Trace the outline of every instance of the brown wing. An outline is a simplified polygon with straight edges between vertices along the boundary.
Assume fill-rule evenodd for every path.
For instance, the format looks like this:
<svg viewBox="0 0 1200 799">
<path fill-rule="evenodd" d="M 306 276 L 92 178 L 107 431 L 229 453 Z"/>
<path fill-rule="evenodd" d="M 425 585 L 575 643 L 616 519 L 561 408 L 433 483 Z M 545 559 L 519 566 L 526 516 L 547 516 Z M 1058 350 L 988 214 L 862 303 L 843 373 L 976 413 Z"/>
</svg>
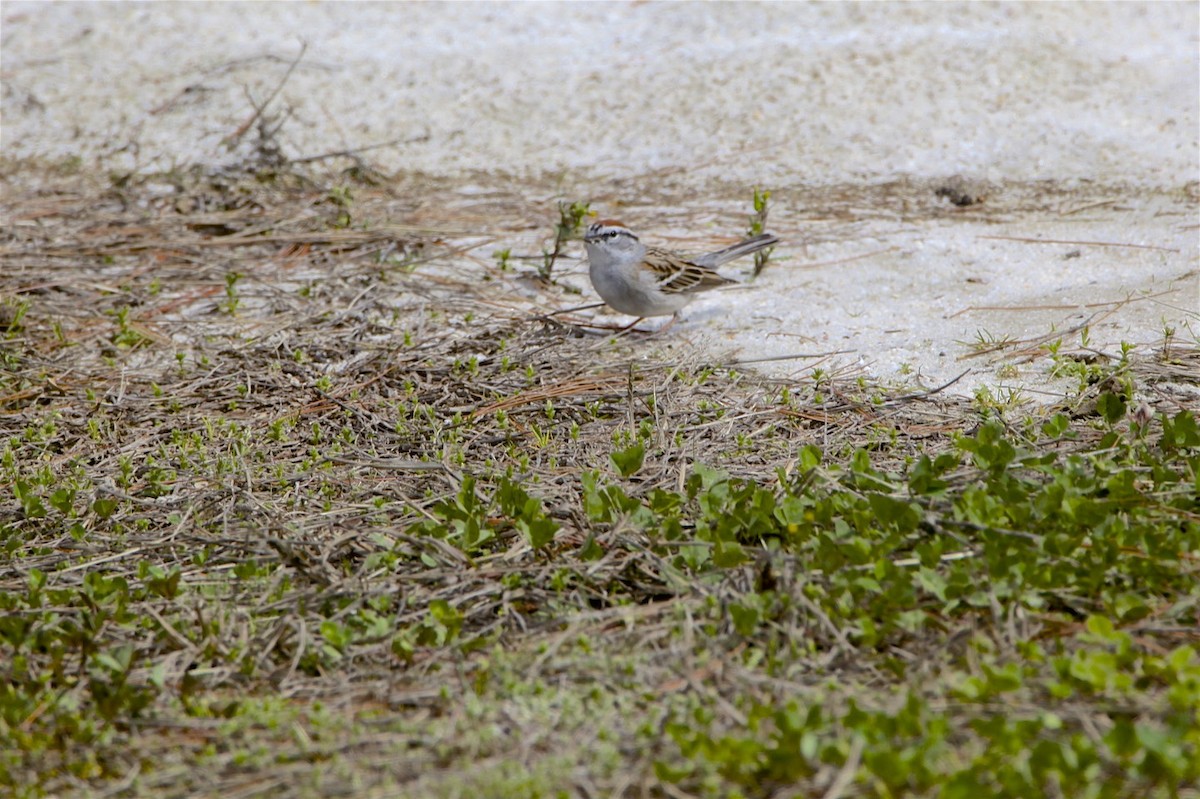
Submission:
<svg viewBox="0 0 1200 799">
<path fill-rule="evenodd" d="M 666 293 L 690 293 L 707 290 L 736 283 L 711 269 L 669 254 L 663 251 L 651 248 L 646 251 L 645 262 L 659 278 L 658 285 Z"/>
</svg>

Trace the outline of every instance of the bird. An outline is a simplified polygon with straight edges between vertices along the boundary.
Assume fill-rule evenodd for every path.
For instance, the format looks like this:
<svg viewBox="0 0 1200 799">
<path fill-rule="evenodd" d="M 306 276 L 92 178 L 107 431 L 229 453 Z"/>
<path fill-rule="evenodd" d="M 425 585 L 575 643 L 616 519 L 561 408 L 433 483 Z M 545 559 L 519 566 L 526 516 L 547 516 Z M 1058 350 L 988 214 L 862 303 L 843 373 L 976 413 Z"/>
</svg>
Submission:
<svg viewBox="0 0 1200 799">
<path fill-rule="evenodd" d="M 629 228 L 617 220 L 609 219 L 595 222 L 588 227 L 584 237 L 591 283 L 604 302 L 616 311 L 637 317 L 631 328 L 647 317 L 670 315 L 674 316 L 700 292 L 738 283 L 719 274 L 716 268 L 732 260 L 754 253 L 779 243 L 778 237 L 768 233 L 757 235 L 724 249 L 693 258 L 686 258 L 670 251 L 644 245 Z"/>
</svg>

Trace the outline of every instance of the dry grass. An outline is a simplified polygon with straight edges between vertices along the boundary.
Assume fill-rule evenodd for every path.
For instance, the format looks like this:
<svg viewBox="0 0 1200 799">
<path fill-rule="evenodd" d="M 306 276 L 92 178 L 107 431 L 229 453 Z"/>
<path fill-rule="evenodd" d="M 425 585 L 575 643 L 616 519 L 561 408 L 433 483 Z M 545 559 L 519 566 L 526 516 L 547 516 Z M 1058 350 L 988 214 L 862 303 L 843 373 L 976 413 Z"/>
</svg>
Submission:
<svg viewBox="0 0 1200 799">
<path fill-rule="evenodd" d="M 631 482 L 638 496 L 681 490 L 699 463 L 762 483 L 796 478 L 799 448 L 812 443 L 836 457 L 868 447 L 882 470 L 947 449 L 954 434 L 976 423 L 976 408 L 938 394 L 897 397 L 843 372 L 789 382 L 761 379 L 661 338 L 611 337 L 543 313 L 579 300 L 527 276 L 532 266 L 504 272 L 488 254 L 511 241 L 531 251 L 548 225 L 530 225 L 532 204 L 511 194 L 472 198 L 411 179 L 384 189 L 360 181 L 333 192 L 306 177 L 182 174 L 102 188 L 48 175 L 38 188 L 8 184 L 0 255 L 1 425 L 6 454 L 30 480 L 69 491 L 66 513 L 30 514 L 5 486 L 0 511 L 7 555 L 0 562 L 0 591 L 22 595 L 35 568 L 60 592 L 83 591 L 91 574 L 137 586 L 178 583 L 92 617 L 85 603 L 57 609 L 65 626 L 98 624 L 91 641 L 60 655 L 61 667 L 84 671 L 93 652 L 130 646 L 137 656 L 128 685 L 156 685 L 149 708 L 32 758 L 15 773 L 58 792 L 156 796 L 477 795 L 512 785 L 559 786 L 576 795 L 669 795 L 674 788 L 653 776 L 662 751 L 638 750 L 621 736 L 659 724 L 693 695 L 710 696 L 725 725 L 745 723 L 742 699 L 825 684 L 833 707 L 856 687 L 892 681 L 879 659 L 866 659 L 818 606 L 803 606 L 784 632 L 810 653 L 769 676 L 741 658 L 746 646 L 721 608 L 765 580 L 803 597 L 804 574 L 760 558 L 712 579 L 694 580 L 663 554 L 663 543 L 623 518 L 599 527 L 582 513 L 581 471 L 615 475 L 609 453 L 642 440 L 646 461 Z M 507 478 L 524 487 L 558 529 L 552 543 L 537 549 L 511 515 L 498 514 L 482 541 L 446 522 L 446 508 L 474 498 L 486 505 Z M 892 655 L 933 673 L 946 638 L 916 636 Z M 24 722 L 86 700 L 89 683 L 80 677 Z M 1147 383 L 1175 367 L 1195 378 L 1196 352 L 1145 365 Z M 828 766 L 808 779 L 814 789 L 836 796 L 840 770 Z M 335 645 L 338 624 L 354 627 L 353 644 Z"/>
</svg>

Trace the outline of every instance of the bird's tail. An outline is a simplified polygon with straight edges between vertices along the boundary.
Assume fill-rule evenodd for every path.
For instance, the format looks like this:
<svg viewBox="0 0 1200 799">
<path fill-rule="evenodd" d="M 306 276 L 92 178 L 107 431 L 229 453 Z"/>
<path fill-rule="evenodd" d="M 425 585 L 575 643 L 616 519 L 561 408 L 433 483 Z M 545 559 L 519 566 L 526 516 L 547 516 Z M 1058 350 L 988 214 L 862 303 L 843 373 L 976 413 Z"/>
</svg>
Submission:
<svg viewBox="0 0 1200 799">
<path fill-rule="evenodd" d="M 752 254 L 780 242 L 777 236 L 765 233 L 740 242 L 722 250 L 693 259 L 694 263 L 711 268 L 716 268 L 735 259 Z"/>
</svg>

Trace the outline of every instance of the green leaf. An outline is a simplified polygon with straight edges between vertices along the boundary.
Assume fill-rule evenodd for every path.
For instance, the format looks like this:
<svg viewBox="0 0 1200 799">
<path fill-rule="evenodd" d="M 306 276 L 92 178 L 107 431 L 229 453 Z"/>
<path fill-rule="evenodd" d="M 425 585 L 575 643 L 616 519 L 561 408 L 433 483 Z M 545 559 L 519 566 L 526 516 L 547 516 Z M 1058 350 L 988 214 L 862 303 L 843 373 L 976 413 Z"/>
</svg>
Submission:
<svg viewBox="0 0 1200 799">
<path fill-rule="evenodd" d="M 461 613 L 444 599 L 436 599 L 430 602 L 428 617 L 422 626 L 422 630 L 418 638 L 419 643 L 428 645 L 432 644 L 440 646 L 450 643 L 457 639 L 460 633 L 464 619 Z"/>
<path fill-rule="evenodd" d="M 1114 425 L 1124 417 L 1127 411 L 1127 404 L 1124 397 L 1113 393 L 1102 393 L 1097 401 L 1097 409 L 1108 425 Z"/>
<path fill-rule="evenodd" d="M 610 521 L 607 504 L 604 499 L 599 483 L 598 474 L 594 471 L 588 470 L 582 472 L 580 476 L 584 511 L 588 519 L 593 522 L 605 522 Z"/>
<path fill-rule="evenodd" d="M 710 467 L 700 463 L 696 463 L 691 466 L 691 472 L 688 476 L 686 482 L 689 497 L 695 497 L 699 491 L 710 492 L 715 488 L 728 482 L 730 476 L 726 471 Z"/>
<path fill-rule="evenodd" d="M 676 784 L 688 777 L 695 771 L 695 765 L 689 761 L 685 761 L 677 765 L 669 764 L 662 761 L 654 761 L 654 768 L 655 777 L 662 782 L 669 784 Z"/>
<path fill-rule="evenodd" d="M 63 488 L 59 488 L 53 492 L 49 500 L 52 507 L 68 517 L 73 514 L 73 503 L 76 493 L 73 489 Z"/>
<path fill-rule="evenodd" d="M 535 549 L 539 549 L 551 542 L 559 529 L 559 525 L 552 520 L 544 516 L 530 520 L 522 519 L 517 521 L 517 526 L 525 535 L 531 546 Z"/>
<path fill-rule="evenodd" d="M 934 596 L 940 601 L 945 602 L 946 600 L 947 581 L 938 571 L 925 567 L 921 567 L 915 574 L 915 579 L 918 585 L 926 591 Z"/>
<path fill-rule="evenodd" d="M 628 478 L 637 472 L 642 466 L 645 454 L 645 449 L 643 443 L 639 442 L 625 449 L 611 453 L 610 458 L 613 465 L 622 477 Z"/>
<path fill-rule="evenodd" d="M 959 448 L 973 455 L 977 467 L 996 473 L 1004 471 L 1015 459 L 1017 454 L 1015 447 L 1006 439 L 1003 426 L 998 421 L 990 421 L 979 429 L 975 437 L 962 439 L 958 442 Z"/>
<path fill-rule="evenodd" d="M 20 480 L 16 480 L 14 487 L 15 493 L 17 498 L 21 503 L 24 514 L 27 518 L 38 518 L 46 516 L 46 510 L 40 498 L 26 481 Z"/>
<path fill-rule="evenodd" d="M 1070 419 L 1065 415 L 1060 413 L 1055 415 L 1051 418 L 1042 424 L 1042 434 L 1050 438 L 1059 438 L 1069 429 L 1070 423 Z"/>
<path fill-rule="evenodd" d="M 814 469 L 820 465 L 822 460 L 822 454 L 820 449 L 814 445 L 807 444 L 801 448 L 798 454 L 799 466 L 802 470 L 807 471 Z"/>
<path fill-rule="evenodd" d="M 750 558 L 739 543 L 718 539 L 714 542 L 712 557 L 713 564 L 719 568 L 732 568 L 747 562 Z"/>
<path fill-rule="evenodd" d="M 1185 409 L 1181 411 L 1172 419 L 1164 416 L 1162 421 L 1163 431 L 1161 446 L 1169 451 L 1189 448 L 1200 447 L 1200 431 L 1195 418 L 1191 412 Z"/>
<path fill-rule="evenodd" d="M 118 506 L 117 500 L 109 497 L 96 498 L 92 504 L 92 509 L 100 519 L 105 520 L 111 517 L 115 512 Z"/>
<path fill-rule="evenodd" d="M 332 620 L 325 620 L 320 625 L 320 632 L 325 641 L 341 653 L 351 644 L 352 638 L 352 633 L 348 626 L 344 625 Z"/>
<path fill-rule="evenodd" d="M 760 617 L 759 609 L 753 605 L 733 603 L 729 607 L 730 616 L 736 631 L 739 635 L 749 637 L 754 633 L 758 625 Z"/>
<path fill-rule="evenodd" d="M 868 496 L 869 504 L 872 512 L 881 525 L 891 526 L 901 533 L 912 532 L 920 522 L 921 514 L 919 507 L 913 503 L 898 499 L 884 494 L 873 493 Z"/>
<path fill-rule="evenodd" d="M 933 463 L 927 455 L 922 455 L 909 471 L 909 488 L 912 493 L 918 495 L 930 494 L 945 487 L 945 483 L 937 479 L 933 471 Z"/>
<path fill-rule="evenodd" d="M 598 543 L 593 535 L 589 535 L 585 543 L 578 552 L 578 556 L 581 560 L 590 562 L 600 559 L 605 554 L 603 549 Z"/>
</svg>

